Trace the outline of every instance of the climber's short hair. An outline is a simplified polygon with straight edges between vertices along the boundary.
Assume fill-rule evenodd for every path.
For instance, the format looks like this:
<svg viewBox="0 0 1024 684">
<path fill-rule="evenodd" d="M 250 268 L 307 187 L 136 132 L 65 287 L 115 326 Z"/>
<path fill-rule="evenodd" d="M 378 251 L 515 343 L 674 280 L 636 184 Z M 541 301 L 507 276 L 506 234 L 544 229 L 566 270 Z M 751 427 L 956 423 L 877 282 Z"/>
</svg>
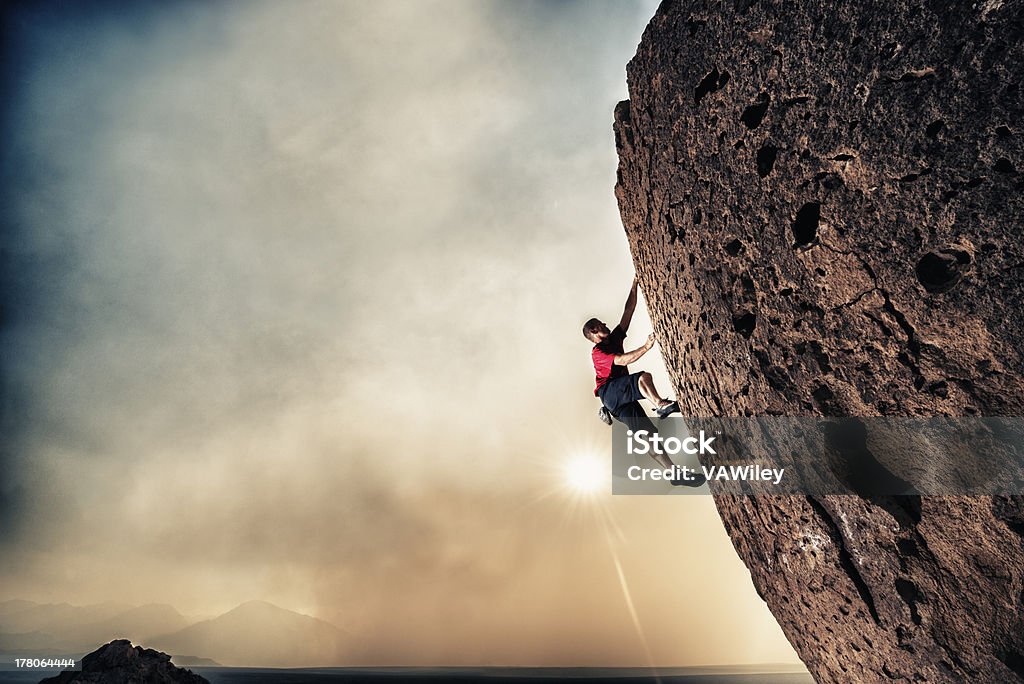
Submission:
<svg viewBox="0 0 1024 684">
<path fill-rule="evenodd" d="M 591 335 L 602 327 L 603 322 L 596 318 L 590 318 L 583 326 L 582 331 L 584 336 L 589 340 L 591 339 Z"/>
</svg>

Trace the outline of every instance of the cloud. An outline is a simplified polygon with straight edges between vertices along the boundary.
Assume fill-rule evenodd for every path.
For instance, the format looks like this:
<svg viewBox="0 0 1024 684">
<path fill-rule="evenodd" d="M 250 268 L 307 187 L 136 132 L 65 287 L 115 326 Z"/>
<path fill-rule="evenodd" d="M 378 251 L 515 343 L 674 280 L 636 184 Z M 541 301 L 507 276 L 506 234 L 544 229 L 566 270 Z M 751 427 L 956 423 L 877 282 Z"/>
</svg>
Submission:
<svg viewBox="0 0 1024 684">
<path fill-rule="evenodd" d="M 211 613 L 257 597 L 323 615 L 365 636 L 367 658 L 383 662 L 633 662 L 642 649 L 601 594 L 617 587 L 601 537 L 591 531 L 568 543 L 557 499 L 533 505 L 544 468 L 581 429 L 571 421 L 592 414 L 586 346 L 577 332 L 591 302 L 618 303 L 629 281 L 629 264 L 615 209 L 612 107 L 625 95 L 624 68 L 653 5 L 621 2 L 449 2 L 170 3 L 69 8 L 57 2 L 10 10 L 3 135 L 3 444 L 0 492 L 4 582 L 10 592 L 79 603 L 108 599 L 170 602 L 186 612 Z M 570 629 L 577 640 L 552 642 Z"/>
</svg>

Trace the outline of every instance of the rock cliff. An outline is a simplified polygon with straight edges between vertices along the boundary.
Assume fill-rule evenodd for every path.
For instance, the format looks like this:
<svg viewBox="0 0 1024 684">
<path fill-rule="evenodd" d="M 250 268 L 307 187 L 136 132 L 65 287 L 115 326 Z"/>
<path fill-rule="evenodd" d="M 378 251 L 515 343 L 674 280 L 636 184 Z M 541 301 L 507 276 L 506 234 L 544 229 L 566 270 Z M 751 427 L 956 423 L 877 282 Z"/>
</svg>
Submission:
<svg viewBox="0 0 1024 684">
<path fill-rule="evenodd" d="M 620 161 L 616 192 L 632 255 L 684 415 L 1024 416 L 1024 240 L 1024 153 L 1024 3 L 1018 0 L 965 3 L 847 0 L 786 3 L 776 0 L 663 2 L 627 69 L 630 98 L 615 110 L 615 132 Z M 808 668 L 820 682 L 932 681 L 1024 682 L 1024 506 L 1020 497 L 717 497 L 716 502 L 726 529 L 758 589 Z"/>
</svg>

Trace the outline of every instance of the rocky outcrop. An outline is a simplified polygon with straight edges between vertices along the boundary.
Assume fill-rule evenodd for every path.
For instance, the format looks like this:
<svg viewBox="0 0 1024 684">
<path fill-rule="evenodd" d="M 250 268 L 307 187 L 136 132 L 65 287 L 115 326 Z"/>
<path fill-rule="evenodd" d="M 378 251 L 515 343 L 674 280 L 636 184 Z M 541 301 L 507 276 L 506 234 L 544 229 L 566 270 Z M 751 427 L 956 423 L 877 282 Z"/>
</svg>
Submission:
<svg viewBox="0 0 1024 684">
<path fill-rule="evenodd" d="M 615 132 L 620 161 L 616 192 L 632 255 L 683 413 L 693 416 L 808 415 L 837 416 L 1024 416 L 1024 321 L 1024 193 L 1023 3 L 1019 0 L 986 0 L 976 3 L 845 0 L 786 3 L 777 0 L 663 2 L 627 69 L 630 98 L 615 109 Z M 818 681 L 1024 682 L 1024 505 L 1019 497 L 717 497 L 715 501 L 735 547 L 790 641 Z"/>
<path fill-rule="evenodd" d="M 131 684 L 144 682 L 148 684 L 208 684 L 208 680 L 187 670 L 174 666 L 170 661 L 170 656 L 161 652 L 132 645 L 129 640 L 114 640 L 82 658 L 82 671 L 66 671 L 57 676 L 42 680 L 39 684 Z"/>
</svg>

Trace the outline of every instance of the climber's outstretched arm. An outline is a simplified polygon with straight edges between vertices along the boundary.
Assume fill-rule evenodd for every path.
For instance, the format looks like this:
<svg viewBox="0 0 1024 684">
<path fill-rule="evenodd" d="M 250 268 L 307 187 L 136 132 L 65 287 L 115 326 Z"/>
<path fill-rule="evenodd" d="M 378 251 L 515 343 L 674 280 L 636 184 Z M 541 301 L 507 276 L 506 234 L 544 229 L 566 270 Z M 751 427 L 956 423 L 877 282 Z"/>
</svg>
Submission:
<svg viewBox="0 0 1024 684">
<path fill-rule="evenodd" d="M 623 332 L 627 332 L 637 303 L 637 295 L 638 281 L 635 276 L 630 291 L 630 292 L 624 307 L 624 310 L 619 325 Z"/>
</svg>

